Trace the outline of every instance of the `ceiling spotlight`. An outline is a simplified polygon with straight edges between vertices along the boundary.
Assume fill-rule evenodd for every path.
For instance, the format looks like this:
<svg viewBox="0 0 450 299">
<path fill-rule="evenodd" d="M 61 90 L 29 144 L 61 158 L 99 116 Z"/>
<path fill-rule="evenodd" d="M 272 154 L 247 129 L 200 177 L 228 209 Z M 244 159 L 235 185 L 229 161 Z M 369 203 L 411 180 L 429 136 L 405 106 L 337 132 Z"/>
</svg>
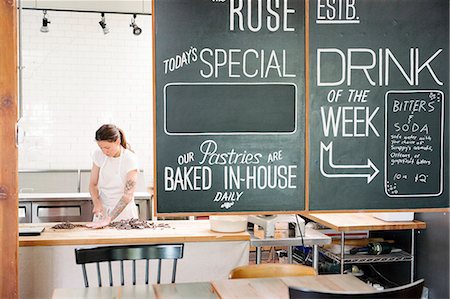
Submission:
<svg viewBox="0 0 450 299">
<path fill-rule="evenodd" d="M 47 19 L 47 12 L 45 9 L 43 12 L 42 26 L 40 30 L 40 31 L 44 33 L 48 33 L 49 31 L 48 24 L 52 23 Z"/>
<path fill-rule="evenodd" d="M 131 26 L 133 29 L 133 34 L 136 35 L 140 35 L 142 33 L 142 29 L 136 25 L 135 21 L 136 17 L 136 14 L 134 14 L 131 20 L 130 28 Z"/>
<path fill-rule="evenodd" d="M 109 33 L 110 32 L 108 27 L 107 26 L 105 19 L 105 17 L 104 13 L 101 13 L 101 21 L 99 23 L 103 31 L 103 32 L 105 35 Z"/>
</svg>

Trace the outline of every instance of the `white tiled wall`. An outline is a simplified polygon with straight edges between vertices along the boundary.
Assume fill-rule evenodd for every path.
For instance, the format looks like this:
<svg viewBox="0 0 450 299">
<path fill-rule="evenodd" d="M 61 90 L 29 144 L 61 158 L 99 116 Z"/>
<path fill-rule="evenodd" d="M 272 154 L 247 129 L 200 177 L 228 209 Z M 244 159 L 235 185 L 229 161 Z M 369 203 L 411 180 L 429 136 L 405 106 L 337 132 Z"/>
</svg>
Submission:
<svg viewBox="0 0 450 299">
<path fill-rule="evenodd" d="M 111 31 L 108 35 L 104 35 L 99 24 L 101 14 L 49 11 L 47 17 L 51 22 L 48 33 L 40 33 L 43 11 L 24 10 L 22 14 L 23 93 L 23 117 L 20 123 L 21 128 L 24 133 L 19 144 L 19 169 L 89 169 L 92 163 L 90 155 L 96 146 L 94 135 L 97 128 L 104 123 L 114 123 L 123 129 L 132 148 L 138 154 L 148 185 L 152 184 L 153 168 L 152 71 L 151 16 L 137 16 L 136 23 L 144 30 L 140 36 L 133 35 L 130 27 L 131 15 L 106 14 L 106 21 Z"/>
</svg>

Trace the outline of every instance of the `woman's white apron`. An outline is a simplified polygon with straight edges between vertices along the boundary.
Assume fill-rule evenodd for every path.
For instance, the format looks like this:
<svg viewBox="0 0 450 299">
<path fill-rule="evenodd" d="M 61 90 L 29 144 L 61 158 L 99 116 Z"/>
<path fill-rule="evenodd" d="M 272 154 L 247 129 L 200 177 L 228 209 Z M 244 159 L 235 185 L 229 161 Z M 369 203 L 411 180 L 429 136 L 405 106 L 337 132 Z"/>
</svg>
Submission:
<svg viewBox="0 0 450 299">
<path fill-rule="evenodd" d="M 104 211 L 103 210 L 104 215 L 109 214 L 114 208 L 123 195 L 124 193 L 125 183 L 122 178 L 121 173 L 122 162 L 125 150 L 121 149 L 121 153 L 119 158 L 113 159 L 107 156 L 100 168 L 98 186 L 101 200 L 103 205 Z M 112 221 L 118 221 L 123 219 L 138 218 L 138 212 L 133 197 L 133 199 L 117 217 Z"/>
</svg>

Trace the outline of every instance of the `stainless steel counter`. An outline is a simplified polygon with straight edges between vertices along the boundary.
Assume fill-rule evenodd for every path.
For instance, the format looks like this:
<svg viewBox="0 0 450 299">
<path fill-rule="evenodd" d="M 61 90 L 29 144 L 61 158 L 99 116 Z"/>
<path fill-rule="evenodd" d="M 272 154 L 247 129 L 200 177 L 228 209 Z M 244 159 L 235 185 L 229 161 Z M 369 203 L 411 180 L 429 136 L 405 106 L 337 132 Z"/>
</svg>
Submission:
<svg viewBox="0 0 450 299">
<path fill-rule="evenodd" d="M 25 223 L 60 222 L 64 221 L 79 222 L 86 222 L 92 220 L 92 204 L 89 192 L 89 185 L 90 169 L 42 169 L 40 170 L 19 170 L 19 223 Z M 151 196 L 147 190 L 147 184 L 145 183 L 143 170 L 139 170 L 136 189 L 140 192 L 135 192 L 135 201 L 139 211 L 139 218 L 143 220 L 151 219 Z"/>
<path fill-rule="evenodd" d="M 19 223 L 26 223 L 59 222 L 65 221 L 78 222 L 86 222 L 92 220 L 92 203 L 90 193 L 19 193 Z M 147 220 L 151 218 L 151 195 L 147 192 L 135 192 L 135 202 L 138 208 L 140 220 Z"/>
</svg>

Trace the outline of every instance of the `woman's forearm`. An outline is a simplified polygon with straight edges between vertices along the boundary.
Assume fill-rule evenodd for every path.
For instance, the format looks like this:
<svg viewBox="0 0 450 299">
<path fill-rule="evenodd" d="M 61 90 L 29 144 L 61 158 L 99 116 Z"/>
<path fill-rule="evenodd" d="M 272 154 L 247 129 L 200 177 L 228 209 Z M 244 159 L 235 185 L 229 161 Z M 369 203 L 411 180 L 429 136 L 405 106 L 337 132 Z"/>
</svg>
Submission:
<svg viewBox="0 0 450 299">
<path fill-rule="evenodd" d="M 124 193 L 121 198 L 116 205 L 113 210 L 109 213 L 110 221 L 114 220 L 125 208 L 129 203 L 132 200 L 135 187 L 136 183 L 134 180 L 128 180 L 126 184 L 124 189 Z"/>
<path fill-rule="evenodd" d="M 97 185 L 89 185 L 89 190 L 92 200 L 94 204 L 98 204 L 100 203 L 100 199 L 99 192 Z"/>
</svg>

